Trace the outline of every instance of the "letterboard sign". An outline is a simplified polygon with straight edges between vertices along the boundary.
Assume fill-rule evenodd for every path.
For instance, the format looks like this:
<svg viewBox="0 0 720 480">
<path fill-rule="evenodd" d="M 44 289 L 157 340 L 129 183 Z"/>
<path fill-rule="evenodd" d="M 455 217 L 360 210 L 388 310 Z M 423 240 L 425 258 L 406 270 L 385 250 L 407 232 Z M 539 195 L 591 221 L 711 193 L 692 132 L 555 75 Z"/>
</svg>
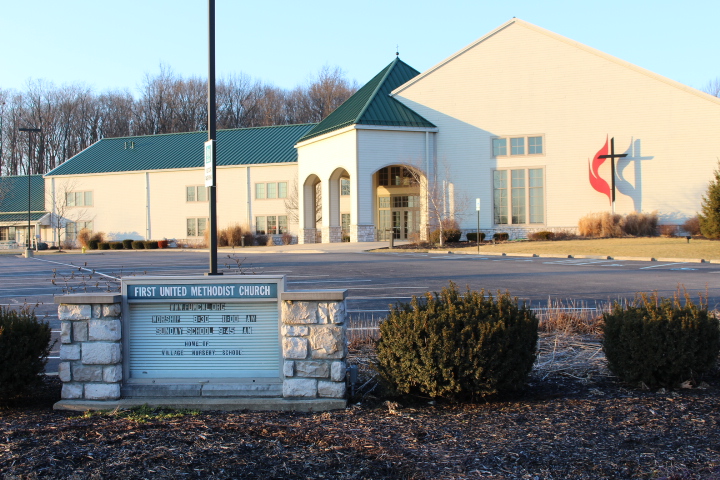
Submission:
<svg viewBox="0 0 720 480">
<path fill-rule="evenodd" d="M 124 346 L 126 375 L 128 381 L 147 379 L 232 379 L 279 378 L 280 372 L 279 297 L 284 288 L 284 276 L 209 276 L 205 277 L 142 277 L 123 280 L 125 342 Z"/>
</svg>

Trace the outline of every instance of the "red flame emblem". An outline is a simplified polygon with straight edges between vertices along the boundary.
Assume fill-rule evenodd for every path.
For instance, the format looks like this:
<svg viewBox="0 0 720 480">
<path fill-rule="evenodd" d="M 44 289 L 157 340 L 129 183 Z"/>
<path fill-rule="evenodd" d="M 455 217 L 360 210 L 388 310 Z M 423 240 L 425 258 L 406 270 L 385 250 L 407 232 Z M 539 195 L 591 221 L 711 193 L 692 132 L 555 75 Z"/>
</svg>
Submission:
<svg viewBox="0 0 720 480">
<path fill-rule="evenodd" d="M 597 153 L 593 158 L 592 163 L 588 159 L 589 173 L 589 178 L 591 186 L 600 193 L 607 195 L 611 202 L 611 190 L 607 181 L 600 177 L 598 171 L 601 165 L 605 162 L 606 158 L 598 158 L 602 155 L 608 155 L 608 140 L 606 136 L 606 143 Z"/>
</svg>

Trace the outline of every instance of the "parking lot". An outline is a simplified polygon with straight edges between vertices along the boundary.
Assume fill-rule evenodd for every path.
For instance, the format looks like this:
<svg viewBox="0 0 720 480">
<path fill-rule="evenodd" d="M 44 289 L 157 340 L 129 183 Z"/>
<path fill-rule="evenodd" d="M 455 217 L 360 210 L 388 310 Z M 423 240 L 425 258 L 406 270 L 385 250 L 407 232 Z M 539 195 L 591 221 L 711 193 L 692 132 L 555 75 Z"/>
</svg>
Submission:
<svg viewBox="0 0 720 480">
<path fill-rule="evenodd" d="M 438 291 L 452 281 L 462 288 L 485 289 L 491 292 L 507 291 L 537 308 L 547 306 L 549 300 L 590 308 L 615 300 L 632 298 L 636 292 L 656 291 L 662 296 L 670 296 L 683 286 L 696 301 L 699 293 L 706 294 L 710 308 L 720 307 L 720 265 L 707 263 L 618 261 L 611 260 L 440 254 L 426 253 L 388 253 L 363 251 L 368 245 L 327 245 L 221 250 L 218 256 L 219 270 L 226 274 L 253 274 L 286 275 L 287 289 L 347 289 L 351 328 L 362 319 L 379 319 L 385 316 L 389 305 L 429 291 Z M 61 294 L 100 291 L 119 291 L 122 277 L 142 275 L 202 275 L 208 271 L 209 257 L 207 252 L 168 250 L 155 251 L 115 251 L 84 254 L 50 254 L 28 259 L 14 255 L 0 255 L 0 305 L 34 305 L 38 315 L 47 318 L 57 338 L 59 324 L 54 297 Z M 57 369 L 57 344 L 47 365 L 49 373 Z"/>
</svg>

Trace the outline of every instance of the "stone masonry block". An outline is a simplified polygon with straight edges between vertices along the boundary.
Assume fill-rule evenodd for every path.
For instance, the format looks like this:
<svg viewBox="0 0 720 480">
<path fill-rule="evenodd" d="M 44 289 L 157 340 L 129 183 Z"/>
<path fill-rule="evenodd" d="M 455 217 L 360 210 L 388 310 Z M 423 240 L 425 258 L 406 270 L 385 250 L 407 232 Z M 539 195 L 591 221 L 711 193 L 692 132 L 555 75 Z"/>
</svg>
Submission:
<svg viewBox="0 0 720 480">
<path fill-rule="evenodd" d="M 320 303 L 318 307 L 320 318 L 320 323 L 329 324 L 343 324 L 346 319 L 346 311 L 344 302 L 331 302 L 327 303 Z"/>
<path fill-rule="evenodd" d="M 60 320 L 89 320 L 91 316 L 91 305 L 79 305 L 61 304 L 58 308 L 58 315 Z"/>
<path fill-rule="evenodd" d="M 317 387 L 318 381 L 314 379 L 285 379 L 283 383 L 283 397 L 316 397 L 317 393 Z"/>
<path fill-rule="evenodd" d="M 308 347 L 308 339 L 297 337 L 289 337 L 287 338 L 283 338 L 283 357 L 286 359 L 304 359 L 307 357 Z"/>
<path fill-rule="evenodd" d="M 114 320 L 90 320 L 88 323 L 88 339 L 92 341 L 119 341 L 121 338 L 121 324 L 120 320 L 112 319 Z"/>
<path fill-rule="evenodd" d="M 324 381 L 320 380 L 322 381 L 318 381 L 318 396 L 322 397 L 331 398 L 344 398 L 346 391 L 346 386 L 344 382 L 338 382 Z"/>
<path fill-rule="evenodd" d="M 102 313 L 102 317 L 120 317 L 122 309 L 120 304 L 108 304 L 103 306 Z"/>
<path fill-rule="evenodd" d="M 81 348 L 80 344 L 68 344 L 60 346 L 60 360 L 80 360 L 81 356 Z"/>
<path fill-rule="evenodd" d="M 105 366 L 102 367 L 103 375 L 102 381 L 107 383 L 111 383 L 120 382 L 122 379 L 122 366 L 118 364 L 119 365 Z"/>
<path fill-rule="evenodd" d="M 84 342 L 88 340 L 88 327 L 87 322 L 83 321 L 73 322 L 73 342 Z"/>
<path fill-rule="evenodd" d="M 63 382 L 71 382 L 71 373 L 70 362 L 60 362 L 58 366 L 58 375 L 59 379 Z"/>
<path fill-rule="evenodd" d="M 122 358 L 121 356 L 120 343 L 88 342 L 83 344 L 82 355 L 82 363 L 88 365 L 107 365 L 119 363 Z"/>
<path fill-rule="evenodd" d="M 282 325 L 282 335 L 290 337 L 303 336 L 307 336 L 309 333 L 309 328 L 311 327 L 306 326 L 286 325 Z"/>
<path fill-rule="evenodd" d="M 282 319 L 285 324 L 317 324 L 317 302 L 312 302 L 296 301 L 294 302 L 283 302 L 282 311 Z"/>
<path fill-rule="evenodd" d="M 320 361 L 296 361 L 295 366 L 296 376 L 301 377 L 324 378 L 328 378 L 330 373 L 330 366 L 328 363 Z"/>
<path fill-rule="evenodd" d="M 89 400 L 114 400 L 120 398 L 120 383 L 111 384 L 102 383 L 98 384 L 85 384 L 85 398 Z"/>
<path fill-rule="evenodd" d="M 62 344 L 68 344 L 72 342 L 71 336 L 72 334 L 72 322 L 68 321 L 62 321 L 61 324 L 60 339 Z"/>
<path fill-rule="evenodd" d="M 76 364 L 72 366 L 72 375 L 74 380 L 78 382 L 95 382 L 102 381 L 103 374 L 102 370 L 102 366 L 98 365 L 93 365 L 89 366 L 80 364 Z"/>
<path fill-rule="evenodd" d="M 346 365 L 344 361 L 335 361 L 331 363 L 330 374 L 330 380 L 336 382 L 340 382 L 344 381 L 346 374 Z"/>
<path fill-rule="evenodd" d="M 100 318 L 102 315 L 102 305 L 92 305 L 92 318 Z"/>
<path fill-rule="evenodd" d="M 312 329 L 309 339 L 311 348 L 311 357 L 314 358 L 340 359 L 345 357 L 345 337 L 343 328 L 335 326 L 319 326 Z"/>
<path fill-rule="evenodd" d="M 83 399 L 83 384 L 69 383 L 65 383 L 62 385 L 61 396 L 62 399 Z"/>
<path fill-rule="evenodd" d="M 286 360 L 283 364 L 283 375 L 286 377 L 293 377 L 295 373 L 295 362 L 291 360 Z"/>
</svg>

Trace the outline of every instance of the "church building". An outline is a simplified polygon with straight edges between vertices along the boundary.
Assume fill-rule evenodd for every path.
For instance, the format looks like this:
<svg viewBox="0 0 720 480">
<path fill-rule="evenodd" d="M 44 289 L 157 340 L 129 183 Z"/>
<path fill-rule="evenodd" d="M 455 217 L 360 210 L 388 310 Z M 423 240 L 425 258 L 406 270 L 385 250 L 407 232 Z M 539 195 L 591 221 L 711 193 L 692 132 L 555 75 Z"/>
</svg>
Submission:
<svg viewBox="0 0 720 480">
<path fill-rule="evenodd" d="M 301 243 L 382 240 L 424 238 L 439 221 L 455 221 L 465 233 L 476 230 L 479 210 L 480 229 L 486 233 L 505 232 L 518 239 L 534 231 L 576 230 L 580 218 L 593 212 L 657 212 L 661 224 L 680 224 L 696 214 L 720 156 L 720 99 L 681 84 L 518 19 L 513 19 L 422 73 L 397 57 L 321 123 L 218 131 L 217 144 L 218 228 L 239 224 L 270 235 L 292 234 Z M 207 133 L 195 132 L 152 136 L 103 139 L 45 175 L 46 209 L 52 213 L 62 201 L 70 239 L 81 226 L 104 232 L 112 238 L 174 238 L 200 241 L 207 226 L 207 197 L 203 183 L 203 145 Z"/>
</svg>

